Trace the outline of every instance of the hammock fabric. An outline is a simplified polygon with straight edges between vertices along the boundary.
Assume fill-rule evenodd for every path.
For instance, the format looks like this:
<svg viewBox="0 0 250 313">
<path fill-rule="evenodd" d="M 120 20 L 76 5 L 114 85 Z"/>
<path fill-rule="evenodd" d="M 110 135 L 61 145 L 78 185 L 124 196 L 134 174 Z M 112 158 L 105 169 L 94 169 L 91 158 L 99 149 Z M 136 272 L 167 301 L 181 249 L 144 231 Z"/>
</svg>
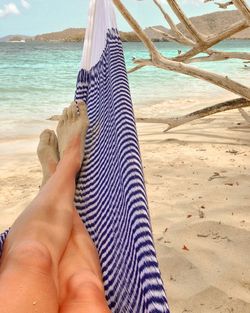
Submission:
<svg viewBox="0 0 250 313">
<path fill-rule="evenodd" d="M 98 250 L 102 269 L 106 297 L 111 311 L 115 313 L 169 313 L 167 301 L 160 274 L 153 241 L 142 167 L 135 122 L 124 60 L 122 45 L 116 26 L 112 0 L 90 0 L 89 24 L 85 37 L 83 56 L 77 80 L 75 100 L 84 100 L 87 104 L 90 123 L 86 139 L 85 158 L 77 183 L 75 199 L 75 204 Z"/>
<path fill-rule="evenodd" d="M 4 242 L 8 234 L 9 230 L 6 230 L 4 233 L 0 234 L 0 256 L 1 258 L 3 248 Z"/>
</svg>

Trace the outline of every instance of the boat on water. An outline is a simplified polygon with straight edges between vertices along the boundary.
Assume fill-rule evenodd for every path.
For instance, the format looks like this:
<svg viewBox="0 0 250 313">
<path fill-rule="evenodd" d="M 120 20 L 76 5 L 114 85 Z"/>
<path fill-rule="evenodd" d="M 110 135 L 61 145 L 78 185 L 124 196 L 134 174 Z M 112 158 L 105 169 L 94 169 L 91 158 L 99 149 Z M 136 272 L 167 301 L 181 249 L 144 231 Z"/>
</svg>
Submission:
<svg viewBox="0 0 250 313">
<path fill-rule="evenodd" d="M 11 40 L 8 42 L 13 43 L 25 43 L 26 41 L 22 39 L 23 40 Z"/>
</svg>

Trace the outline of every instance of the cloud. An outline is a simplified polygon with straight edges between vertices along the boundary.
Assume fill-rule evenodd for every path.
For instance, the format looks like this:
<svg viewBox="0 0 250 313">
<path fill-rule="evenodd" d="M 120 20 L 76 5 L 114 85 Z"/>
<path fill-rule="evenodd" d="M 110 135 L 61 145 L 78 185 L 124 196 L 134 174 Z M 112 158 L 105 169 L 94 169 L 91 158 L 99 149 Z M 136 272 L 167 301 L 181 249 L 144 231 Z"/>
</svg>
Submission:
<svg viewBox="0 0 250 313">
<path fill-rule="evenodd" d="M 21 0 L 21 4 L 24 8 L 28 9 L 30 7 L 30 3 L 26 0 Z"/>
<path fill-rule="evenodd" d="M 14 3 L 8 3 L 10 4 L 5 4 L 3 7 L 3 9 L 0 9 L 0 18 L 7 17 L 5 16 L 12 15 L 19 15 L 20 13 L 17 7 Z"/>
</svg>

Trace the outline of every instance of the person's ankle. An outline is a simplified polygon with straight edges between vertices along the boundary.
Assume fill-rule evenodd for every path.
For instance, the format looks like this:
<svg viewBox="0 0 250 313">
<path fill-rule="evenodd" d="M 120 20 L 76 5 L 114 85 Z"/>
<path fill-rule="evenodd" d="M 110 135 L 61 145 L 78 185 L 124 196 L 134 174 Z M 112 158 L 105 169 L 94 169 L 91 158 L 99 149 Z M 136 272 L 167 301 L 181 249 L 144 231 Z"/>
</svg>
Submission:
<svg viewBox="0 0 250 313">
<path fill-rule="evenodd" d="M 71 171 L 74 176 L 76 176 L 79 171 L 81 167 L 81 159 L 80 155 L 79 146 L 78 148 L 74 146 L 72 147 L 66 148 L 63 153 L 62 159 L 60 160 L 59 165 L 61 165 L 64 169 L 67 168 Z"/>
</svg>

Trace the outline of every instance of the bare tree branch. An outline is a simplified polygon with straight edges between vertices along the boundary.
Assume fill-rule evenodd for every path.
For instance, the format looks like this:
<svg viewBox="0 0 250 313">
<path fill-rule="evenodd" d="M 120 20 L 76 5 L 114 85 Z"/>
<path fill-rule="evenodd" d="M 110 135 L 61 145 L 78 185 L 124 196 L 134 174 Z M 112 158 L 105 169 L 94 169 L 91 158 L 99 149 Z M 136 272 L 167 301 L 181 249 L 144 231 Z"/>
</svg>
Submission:
<svg viewBox="0 0 250 313">
<path fill-rule="evenodd" d="M 237 59 L 250 60 L 250 53 L 246 52 L 225 52 L 209 49 L 208 49 L 204 52 L 208 54 L 208 56 L 192 58 L 185 61 L 183 62 L 187 64 L 197 62 L 216 61 L 220 61 L 233 58 L 233 59 Z M 180 38 L 175 37 L 160 30 L 156 28 L 152 27 L 153 30 L 161 34 L 169 40 L 183 44 L 188 44 L 185 42 Z M 171 59 L 175 61 L 175 57 Z M 191 43 L 190 43 L 190 45 L 196 45 Z"/>
<path fill-rule="evenodd" d="M 151 27 L 151 29 L 165 37 L 167 40 L 175 42 L 184 43 L 184 42 L 180 40 L 180 39 L 169 34 L 161 30 L 154 27 Z M 186 42 L 185 43 L 186 45 Z"/>
<path fill-rule="evenodd" d="M 159 1 L 160 0 L 153 0 L 154 2 L 160 10 L 170 27 L 175 33 L 179 33 L 179 29 L 176 26 L 172 19 L 163 8 Z M 182 35 L 182 33 L 179 34 Z"/>
<path fill-rule="evenodd" d="M 168 128 L 163 132 L 166 132 L 171 129 L 198 119 L 203 118 L 210 115 L 226 111 L 228 110 L 237 109 L 250 106 L 250 101 L 247 100 L 243 98 L 237 98 L 239 99 L 235 99 L 227 101 L 199 110 L 196 111 L 186 115 L 174 118 L 136 118 L 136 121 L 142 123 L 153 123 L 168 124 Z"/>
<path fill-rule="evenodd" d="M 218 5 L 219 8 L 223 9 L 227 9 L 229 5 L 230 6 L 233 5 L 233 1 L 229 1 L 224 3 L 214 2 L 217 6 Z"/>
<path fill-rule="evenodd" d="M 213 50 L 209 52 L 209 56 L 199 57 L 188 59 L 183 63 L 187 63 L 200 62 L 211 61 L 222 61 L 228 59 L 237 59 L 250 60 L 250 53 L 246 52 L 222 52 Z"/>
<path fill-rule="evenodd" d="M 235 99 L 217 104 L 194 112 L 186 115 L 174 118 L 139 118 L 141 117 L 136 118 L 136 122 L 140 123 L 165 124 L 169 124 L 168 128 L 163 132 L 165 132 L 176 127 L 192 121 L 198 119 L 214 114 L 222 112 L 227 110 L 238 109 L 246 121 L 250 124 L 250 117 L 242 108 L 250 106 L 250 102 L 243 98 Z M 50 117 L 49 116 L 48 120 L 56 121 L 60 120 L 61 115 L 54 115 Z"/>
<path fill-rule="evenodd" d="M 150 53 L 152 59 L 153 59 L 160 54 L 159 53 L 151 40 L 147 35 L 142 29 L 135 19 L 134 19 L 126 8 L 122 3 L 120 0 L 113 0 L 113 2 L 117 8 L 121 13 L 125 19 L 126 19 L 129 24 L 134 30 L 138 36 L 148 49 Z"/>
<path fill-rule="evenodd" d="M 148 66 L 153 66 L 164 69 L 177 72 L 188 75 L 204 80 L 221 87 L 236 94 L 238 94 L 250 100 L 250 92 L 249 88 L 239 83 L 228 78 L 215 73 L 211 73 L 207 71 L 182 63 L 178 63 L 170 60 L 160 55 L 157 59 L 153 60 L 141 59 L 136 59 L 134 62 L 139 65 Z"/>
<path fill-rule="evenodd" d="M 151 27 L 151 29 L 165 37 L 167 39 L 171 41 L 177 42 L 183 44 L 190 46 L 194 46 L 195 44 L 194 42 L 190 40 L 186 41 L 187 40 L 182 37 L 177 37 L 176 35 L 176 37 L 161 30 L 154 27 Z"/>
<path fill-rule="evenodd" d="M 248 6 L 246 1 L 242 0 L 234 0 L 232 1 L 234 4 L 246 19 L 248 22 L 248 26 L 250 26 L 250 8 Z"/>
<path fill-rule="evenodd" d="M 138 65 L 134 67 L 127 71 L 128 74 L 136 71 L 144 67 L 146 65 L 141 64 L 143 65 Z"/>
<path fill-rule="evenodd" d="M 193 57 L 198 54 L 205 51 L 209 48 L 213 46 L 221 41 L 226 39 L 230 37 L 236 33 L 248 27 L 248 22 L 244 20 L 242 21 L 237 22 L 231 26 L 231 28 L 224 29 L 221 33 L 214 35 L 208 36 L 206 42 L 205 42 L 201 45 L 198 43 L 190 50 L 184 54 L 180 55 L 173 59 L 176 61 L 183 62 L 188 59 Z"/>
<path fill-rule="evenodd" d="M 177 27 L 171 18 L 163 8 L 160 3 L 159 0 L 153 0 L 154 2 L 158 7 L 169 25 L 171 29 L 177 38 L 183 43 L 187 44 L 188 45 L 192 45 L 196 43 L 194 42 L 183 34 Z M 167 34 L 163 32 L 164 34 L 165 35 L 169 35 Z"/>
<path fill-rule="evenodd" d="M 160 10 L 167 21 L 173 32 L 174 32 L 175 36 L 173 36 L 167 33 L 156 28 L 152 27 L 153 30 L 159 33 L 169 40 L 172 41 L 187 45 L 195 46 L 196 43 L 184 35 L 176 26 L 171 18 L 163 8 L 160 3 L 159 0 L 153 0 Z M 249 60 L 250 58 L 250 53 L 245 53 L 233 52 L 229 52 L 231 53 L 215 51 L 217 50 L 206 49 L 206 52 L 210 55 L 207 57 L 203 57 L 188 59 L 184 62 L 187 63 L 199 62 L 210 61 L 219 61 L 231 58 L 244 59 Z"/>
<path fill-rule="evenodd" d="M 249 125 L 250 123 L 250 116 L 245 112 L 246 111 L 241 108 L 239 108 L 239 111 L 242 116 L 247 122 Z"/>
<path fill-rule="evenodd" d="M 202 45 L 204 42 L 204 36 L 198 32 L 191 22 L 185 15 L 180 7 L 175 0 L 167 0 L 168 4 L 169 4 L 173 11 L 186 28 L 196 41 L 197 43 Z"/>
<path fill-rule="evenodd" d="M 224 111 L 238 108 L 245 119 L 249 121 L 250 118 L 242 108 L 250 105 L 250 89 L 247 87 L 225 76 L 213 73 L 188 65 L 187 63 L 206 61 L 219 61 L 234 58 L 246 60 L 250 60 L 250 53 L 244 52 L 226 52 L 209 49 L 216 44 L 247 28 L 250 24 L 250 12 L 248 7 L 244 0 L 233 0 L 233 2 L 245 18 L 235 23 L 228 28 L 221 31 L 220 33 L 207 36 L 200 33 L 186 16 L 175 0 L 166 0 L 169 4 L 173 11 L 186 28 L 193 39 L 193 40 L 183 34 L 174 23 L 170 16 L 167 14 L 158 0 L 153 0 L 165 18 L 172 31 L 170 34 L 153 28 L 156 32 L 160 33 L 169 40 L 178 42 L 193 47 L 189 51 L 171 59 L 163 56 L 159 53 L 155 46 L 136 21 L 124 6 L 120 0 L 112 0 L 116 6 L 144 44 L 149 49 L 151 59 L 135 59 L 133 63 L 138 64 L 128 72 L 133 72 L 145 66 L 153 66 L 167 70 L 173 71 L 201 79 L 237 94 L 244 98 L 240 98 L 217 104 L 181 117 L 166 119 L 137 119 L 137 121 L 155 123 L 166 123 L 169 125 L 168 130 L 188 122 L 213 114 Z M 207 56 L 197 57 L 193 57 L 202 52 L 207 53 Z M 229 1 L 223 4 L 225 8 L 233 3 Z M 248 64 L 248 61 L 243 62 Z M 211 0 L 204 0 L 207 2 Z"/>
<path fill-rule="evenodd" d="M 156 67 L 169 70 L 192 76 L 209 82 L 232 92 L 246 98 L 246 99 L 250 99 L 250 92 L 249 88 L 237 82 L 230 79 L 226 76 L 226 78 L 218 74 L 209 72 L 183 63 L 173 61 L 166 58 L 159 53 L 154 45 L 147 35 L 143 31 L 137 22 L 131 15 L 121 2 L 120 0 L 113 0 L 114 3 L 131 26 L 140 38 L 148 48 L 151 56 L 151 60 L 135 60 L 134 63 L 141 66 L 148 66 L 146 65 L 156 66 Z"/>
</svg>

